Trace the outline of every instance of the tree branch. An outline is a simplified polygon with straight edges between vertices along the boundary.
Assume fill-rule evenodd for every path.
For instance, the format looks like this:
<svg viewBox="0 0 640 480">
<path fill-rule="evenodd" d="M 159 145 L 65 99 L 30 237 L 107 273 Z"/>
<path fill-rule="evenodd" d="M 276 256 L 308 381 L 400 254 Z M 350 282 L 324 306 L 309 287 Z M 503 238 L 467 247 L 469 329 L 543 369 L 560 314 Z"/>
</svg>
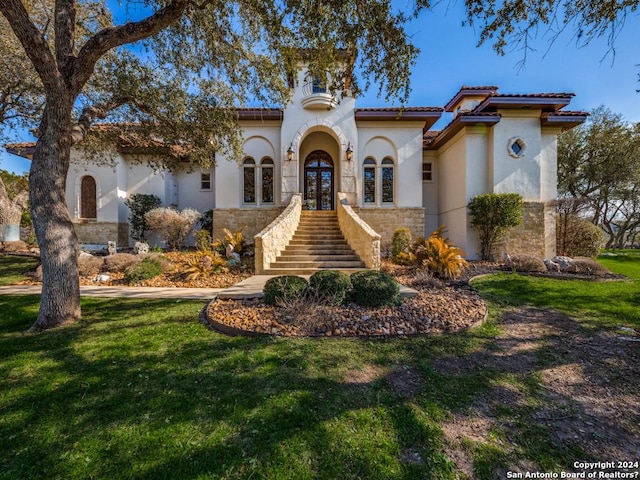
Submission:
<svg viewBox="0 0 640 480">
<path fill-rule="evenodd" d="M 90 77 L 97 61 L 110 49 L 123 45 L 133 43 L 139 40 L 147 38 L 176 22 L 182 15 L 189 4 L 189 0 L 173 0 L 166 6 L 147 18 L 136 22 L 130 22 L 120 26 L 103 29 L 86 42 L 79 52 L 75 63 L 76 67 L 71 83 L 74 94 L 78 94 Z"/>
<path fill-rule="evenodd" d="M 109 112 L 125 104 L 131 104 L 135 106 L 145 113 L 151 112 L 145 105 L 130 97 L 118 97 L 106 102 L 84 108 L 79 118 L 77 123 L 72 129 L 72 140 L 73 144 L 82 142 L 86 137 L 90 129 L 92 123 L 99 119 L 105 119 Z"/>
<path fill-rule="evenodd" d="M 73 56 L 73 52 L 75 33 L 76 10 L 74 0 L 56 0 L 55 5 L 55 21 L 54 25 L 56 58 L 58 64 L 58 68 L 65 73 L 68 71 L 68 65 Z"/>
<path fill-rule="evenodd" d="M 54 57 L 45 40 L 43 35 L 37 28 L 29 17 L 28 13 L 20 0 L 2 0 L 0 3 L 0 11 L 8 21 L 14 33 L 19 40 L 42 82 L 50 92 L 58 91 L 62 84 L 61 80 Z"/>
</svg>

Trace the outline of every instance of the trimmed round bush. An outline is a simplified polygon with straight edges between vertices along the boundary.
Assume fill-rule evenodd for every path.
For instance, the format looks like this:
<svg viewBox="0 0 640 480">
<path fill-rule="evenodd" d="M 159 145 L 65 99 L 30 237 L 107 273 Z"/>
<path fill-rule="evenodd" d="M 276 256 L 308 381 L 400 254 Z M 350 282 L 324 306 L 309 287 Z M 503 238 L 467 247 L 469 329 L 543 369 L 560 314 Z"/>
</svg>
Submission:
<svg viewBox="0 0 640 480">
<path fill-rule="evenodd" d="M 351 288 L 351 282 L 348 274 L 335 270 L 321 270 L 310 276 L 310 291 L 320 299 L 329 304 L 338 305 L 342 304 L 347 296 Z"/>
<path fill-rule="evenodd" d="M 352 292 L 351 299 L 356 303 L 363 306 L 372 307 L 392 306 L 401 304 L 400 290 L 399 285 L 389 274 L 383 272 L 370 270 L 355 273 L 351 275 Z"/>
<path fill-rule="evenodd" d="M 125 271 L 125 280 L 130 284 L 134 284 L 139 283 L 145 280 L 153 278 L 163 273 L 164 269 L 160 259 L 152 257 L 147 257 L 141 261 L 130 266 Z"/>
<path fill-rule="evenodd" d="M 303 297 L 307 290 L 309 284 L 305 278 L 293 275 L 287 275 L 285 276 L 280 276 L 269 279 L 265 284 L 263 291 L 264 294 L 263 301 L 270 305 L 276 305 L 289 302 Z"/>
</svg>

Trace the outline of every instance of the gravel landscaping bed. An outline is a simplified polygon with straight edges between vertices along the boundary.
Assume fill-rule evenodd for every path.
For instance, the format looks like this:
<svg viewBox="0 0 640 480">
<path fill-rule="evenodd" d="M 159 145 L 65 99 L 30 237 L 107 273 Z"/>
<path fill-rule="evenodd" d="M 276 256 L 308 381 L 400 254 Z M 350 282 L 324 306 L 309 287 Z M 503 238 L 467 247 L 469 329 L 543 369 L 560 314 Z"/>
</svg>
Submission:
<svg viewBox="0 0 640 480">
<path fill-rule="evenodd" d="M 487 312 L 487 305 L 472 288 L 464 281 L 447 284 L 429 277 L 416 276 L 408 267 L 387 266 L 387 270 L 401 282 L 410 286 L 419 292 L 417 296 L 404 299 L 402 305 L 396 307 L 368 308 L 352 304 L 341 306 L 324 305 L 318 302 L 299 300 L 280 307 L 267 306 L 260 299 L 238 300 L 215 300 L 208 305 L 203 320 L 207 325 L 216 330 L 231 334 L 265 334 L 282 336 L 397 336 L 457 331 L 476 325 L 483 321 Z"/>
</svg>

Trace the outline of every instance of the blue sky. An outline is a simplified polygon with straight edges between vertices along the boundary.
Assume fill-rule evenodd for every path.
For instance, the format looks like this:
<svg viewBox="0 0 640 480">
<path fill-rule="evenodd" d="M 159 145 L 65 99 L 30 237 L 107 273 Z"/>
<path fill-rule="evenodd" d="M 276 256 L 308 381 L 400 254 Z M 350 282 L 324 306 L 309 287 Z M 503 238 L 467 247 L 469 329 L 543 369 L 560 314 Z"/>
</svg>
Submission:
<svg viewBox="0 0 640 480">
<path fill-rule="evenodd" d="M 640 52 L 637 47 L 637 33 L 640 29 L 640 15 L 636 14 L 628 18 L 624 28 L 615 43 L 615 57 L 610 53 L 605 39 L 601 38 L 584 47 L 577 47 L 570 31 L 559 37 L 550 49 L 542 31 L 533 44 L 535 51 L 529 52 L 523 69 L 517 69 L 523 54 L 517 49 L 501 57 L 492 50 L 490 44 L 476 47 L 479 31 L 461 25 L 464 15 L 462 2 L 452 2 L 447 5 L 441 5 L 432 12 L 424 13 L 406 28 L 416 45 L 422 50 L 412 76 L 412 90 L 409 106 L 443 106 L 464 85 L 497 85 L 501 93 L 571 92 L 577 94 L 568 108 L 574 110 L 590 110 L 602 104 L 622 115 L 629 122 L 640 122 L 640 98 L 638 76 L 640 72 Z M 29 169 L 29 163 L 2 150 L 0 154 L 0 168 L 21 173 Z M 377 98 L 375 87 L 356 103 L 361 107 L 384 106 L 383 100 Z M 446 114 L 434 128 L 438 128 L 450 120 Z"/>
</svg>

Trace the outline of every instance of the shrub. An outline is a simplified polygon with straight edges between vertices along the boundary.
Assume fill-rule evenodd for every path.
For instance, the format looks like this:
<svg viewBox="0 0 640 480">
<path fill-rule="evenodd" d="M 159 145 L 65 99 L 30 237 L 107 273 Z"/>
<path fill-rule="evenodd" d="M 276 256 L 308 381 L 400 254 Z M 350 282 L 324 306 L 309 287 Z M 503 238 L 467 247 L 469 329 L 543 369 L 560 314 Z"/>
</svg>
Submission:
<svg viewBox="0 0 640 480">
<path fill-rule="evenodd" d="M 502 194 L 484 194 L 473 197 L 468 205 L 471 218 L 471 226 L 477 229 L 479 233 L 480 249 L 479 253 L 482 260 L 492 260 L 494 256 L 494 250 L 499 240 L 504 237 L 509 228 L 519 225 L 522 221 L 522 197 L 518 194 L 510 193 Z"/>
<path fill-rule="evenodd" d="M 400 261 L 406 261 L 406 257 L 401 257 L 401 254 L 409 254 L 412 243 L 412 235 L 410 229 L 402 227 L 395 230 L 392 237 L 391 249 L 392 261 L 397 264 Z"/>
<path fill-rule="evenodd" d="M 568 272 L 588 275 L 603 276 L 611 273 L 611 271 L 606 268 L 595 260 L 591 258 L 587 257 L 575 257 L 567 270 Z"/>
<path fill-rule="evenodd" d="M 444 237 L 445 227 L 441 226 L 435 231 L 431 235 L 421 246 L 416 249 L 416 259 L 419 265 L 426 268 L 434 275 L 442 279 L 457 279 L 468 265 L 464 258 L 465 252 L 454 245 L 448 238 Z"/>
<path fill-rule="evenodd" d="M 601 251 L 605 240 L 605 234 L 601 229 L 585 219 L 573 214 L 567 213 L 560 213 L 557 217 L 556 239 L 557 243 L 556 245 L 558 254 L 571 257 L 578 256 L 591 257 L 595 258 Z"/>
<path fill-rule="evenodd" d="M 545 272 L 548 270 L 543 260 L 542 259 L 531 255 L 522 254 L 520 255 L 515 255 L 511 256 L 507 259 L 506 266 L 518 272 Z"/>
<path fill-rule="evenodd" d="M 401 251 L 398 255 L 393 258 L 393 262 L 398 265 L 402 265 L 407 266 L 412 265 L 416 263 L 416 256 L 415 254 L 411 252 L 407 253 Z"/>
<path fill-rule="evenodd" d="M 369 270 L 355 273 L 351 275 L 351 280 L 352 288 L 351 299 L 356 303 L 363 306 L 372 307 L 392 306 L 401 304 L 399 284 L 389 274 L 379 271 Z"/>
<path fill-rule="evenodd" d="M 202 229 L 195 232 L 194 237 L 197 249 L 202 252 L 210 252 L 212 249 L 212 238 L 210 233 L 206 230 Z"/>
<path fill-rule="evenodd" d="M 140 261 L 140 257 L 127 253 L 116 253 L 116 254 L 107 256 L 104 261 L 104 269 L 108 272 L 124 272 L 128 267 L 137 262 Z"/>
<path fill-rule="evenodd" d="M 132 284 L 140 283 L 142 281 L 156 277 L 164 272 L 163 264 L 159 258 L 150 256 L 145 258 L 141 261 L 130 266 L 125 271 L 125 279 L 127 283 Z"/>
<path fill-rule="evenodd" d="M 220 256 L 217 252 L 203 252 L 201 251 L 194 254 L 190 254 L 186 260 L 187 266 L 183 272 L 183 274 L 188 281 L 193 281 L 202 278 L 207 278 L 214 274 L 220 273 L 228 271 L 226 260 Z"/>
<path fill-rule="evenodd" d="M 131 229 L 131 233 L 130 236 L 135 240 L 142 242 L 146 241 L 146 233 L 149 228 L 145 219 L 145 215 L 150 211 L 161 206 L 161 200 L 158 196 L 151 194 L 134 194 L 125 200 L 125 205 L 131 210 L 128 218 Z"/>
<path fill-rule="evenodd" d="M 270 305 L 276 305 L 284 303 L 288 303 L 296 299 L 301 298 L 305 295 L 309 284 L 306 279 L 302 277 L 291 275 L 280 276 L 269 279 L 265 284 L 263 292 L 264 294 L 263 301 Z"/>
<path fill-rule="evenodd" d="M 199 220 L 199 223 L 202 229 L 210 233 L 211 234 L 213 230 L 213 210 L 209 210 L 202 213 L 202 214 Z"/>
<path fill-rule="evenodd" d="M 336 305 L 342 304 L 346 298 L 351 288 L 351 283 L 349 275 L 339 271 L 333 270 L 321 270 L 310 276 L 310 292 L 325 303 Z"/>
<path fill-rule="evenodd" d="M 97 257 L 89 254 L 85 255 L 84 254 L 78 257 L 78 271 L 80 276 L 91 277 L 96 276 L 100 271 L 103 267 L 104 261 L 102 257 Z"/>
<path fill-rule="evenodd" d="M 169 249 L 175 250 L 183 246 L 189 234 L 200 217 L 198 210 L 186 208 L 181 211 L 177 211 L 169 208 L 157 208 L 148 212 L 145 216 L 146 221 L 149 229 L 155 231 L 163 240 Z"/>
</svg>

